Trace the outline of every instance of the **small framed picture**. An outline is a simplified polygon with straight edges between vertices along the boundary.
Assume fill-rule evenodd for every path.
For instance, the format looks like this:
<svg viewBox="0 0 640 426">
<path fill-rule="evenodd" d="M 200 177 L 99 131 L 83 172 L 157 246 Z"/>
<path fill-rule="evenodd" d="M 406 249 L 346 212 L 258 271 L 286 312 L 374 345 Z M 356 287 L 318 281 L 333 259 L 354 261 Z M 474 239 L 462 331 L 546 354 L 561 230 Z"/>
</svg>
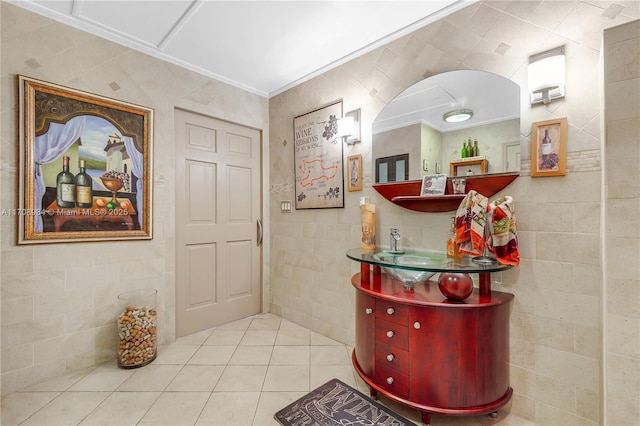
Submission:
<svg viewBox="0 0 640 426">
<path fill-rule="evenodd" d="M 362 181 L 362 156 L 360 154 L 356 155 L 348 156 L 347 160 L 347 171 L 348 183 L 347 187 L 348 191 L 358 191 L 362 190 L 363 186 Z"/>
<path fill-rule="evenodd" d="M 567 132 L 567 118 L 562 118 L 532 123 L 531 146 L 531 177 L 554 176 L 562 176 L 566 174 L 566 154 Z"/>
<path fill-rule="evenodd" d="M 421 192 L 420 195 L 423 196 L 435 196 L 444 195 L 445 193 L 447 178 L 447 174 L 438 174 L 436 175 L 427 175 L 422 178 Z"/>
</svg>

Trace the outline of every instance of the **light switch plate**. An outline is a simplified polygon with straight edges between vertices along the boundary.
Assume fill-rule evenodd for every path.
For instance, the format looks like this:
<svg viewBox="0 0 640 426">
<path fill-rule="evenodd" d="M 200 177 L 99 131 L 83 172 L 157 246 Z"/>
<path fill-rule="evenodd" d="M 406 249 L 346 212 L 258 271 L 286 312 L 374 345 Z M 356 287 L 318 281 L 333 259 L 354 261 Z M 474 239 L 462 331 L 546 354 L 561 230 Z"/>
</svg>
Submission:
<svg viewBox="0 0 640 426">
<path fill-rule="evenodd" d="M 281 212 L 284 212 L 291 213 L 292 209 L 292 202 L 287 200 L 288 201 L 281 201 Z"/>
</svg>

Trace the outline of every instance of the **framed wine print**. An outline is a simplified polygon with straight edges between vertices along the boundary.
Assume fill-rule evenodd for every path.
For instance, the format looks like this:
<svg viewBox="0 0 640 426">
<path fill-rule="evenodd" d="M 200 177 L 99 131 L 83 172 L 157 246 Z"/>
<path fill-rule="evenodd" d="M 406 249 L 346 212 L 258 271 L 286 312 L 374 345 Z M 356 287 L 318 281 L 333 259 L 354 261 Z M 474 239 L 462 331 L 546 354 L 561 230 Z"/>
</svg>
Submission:
<svg viewBox="0 0 640 426">
<path fill-rule="evenodd" d="M 566 154 L 567 132 L 567 118 L 561 118 L 532 123 L 531 144 L 531 177 L 552 176 L 562 176 L 566 174 Z"/>
<path fill-rule="evenodd" d="M 447 175 L 443 174 L 438 174 L 434 175 L 427 175 L 423 176 L 422 180 L 420 196 L 437 196 L 445 194 L 447 179 Z"/>
<path fill-rule="evenodd" d="M 362 190 L 363 186 L 362 181 L 362 156 L 360 154 L 356 155 L 348 156 L 347 161 L 347 175 L 348 183 L 347 187 L 348 191 L 358 191 Z"/>
<path fill-rule="evenodd" d="M 84 92 L 23 76 L 18 76 L 20 103 L 20 184 L 19 207 L 13 212 L 19 219 L 18 244 L 67 242 L 152 239 L 152 144 L 153 110 L 148 108 Z"/>
<path fill-rule="evenodd" d="M 338 119 L 342 118 L 342 100 L 302 115 L 293 118 L 294 141 L 295 193 L 296 194 L 295 205 L 296 209 L 332 208 L 344 208 L 343 145 L 342 138 L 338 136 Z"/>
</svg>

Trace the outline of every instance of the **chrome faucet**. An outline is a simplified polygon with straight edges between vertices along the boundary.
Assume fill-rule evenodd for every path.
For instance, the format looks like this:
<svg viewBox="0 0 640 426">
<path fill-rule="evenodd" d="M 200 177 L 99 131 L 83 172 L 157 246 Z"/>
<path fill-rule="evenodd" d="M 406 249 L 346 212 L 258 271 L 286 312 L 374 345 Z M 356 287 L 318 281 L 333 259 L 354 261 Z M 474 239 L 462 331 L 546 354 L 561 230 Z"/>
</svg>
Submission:
<svg viewBox="0 0 640 426">
<path fill-rule="evenodd" d="M 399 229 L 395 228 L 391 228 L 390 231 L 390 252 L 397 252 L 397 243 L 400 239 L 400 234 Z"/>
</svg>

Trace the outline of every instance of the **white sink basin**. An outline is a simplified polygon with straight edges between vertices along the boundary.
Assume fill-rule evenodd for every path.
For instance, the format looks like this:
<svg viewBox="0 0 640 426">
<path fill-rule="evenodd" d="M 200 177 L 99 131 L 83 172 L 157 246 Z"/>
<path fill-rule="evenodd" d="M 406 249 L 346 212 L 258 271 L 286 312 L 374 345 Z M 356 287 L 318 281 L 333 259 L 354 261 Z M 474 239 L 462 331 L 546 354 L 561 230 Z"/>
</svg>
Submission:
<svg viewBox="0 0 640 426">
<path fill-rule="evenodd" d="M 416 255 L 408 253 L 404 254 L 388 253 L 377 253 L 373 255 L 374 259 L 380 262 L 395 265 L 398 267 L 386 266 L 382 266 L 383 270 L 394 278 L 402 282 L 408 288 L 412 288 L 415 284 L 426 281 L 436 273 L 432 271 L 416 270 L 412 268 L 426 268 L 438 265 L 442 263 L 444 257 L 440 254 L 433 254 L 423 253 Z"/>
</svg>

